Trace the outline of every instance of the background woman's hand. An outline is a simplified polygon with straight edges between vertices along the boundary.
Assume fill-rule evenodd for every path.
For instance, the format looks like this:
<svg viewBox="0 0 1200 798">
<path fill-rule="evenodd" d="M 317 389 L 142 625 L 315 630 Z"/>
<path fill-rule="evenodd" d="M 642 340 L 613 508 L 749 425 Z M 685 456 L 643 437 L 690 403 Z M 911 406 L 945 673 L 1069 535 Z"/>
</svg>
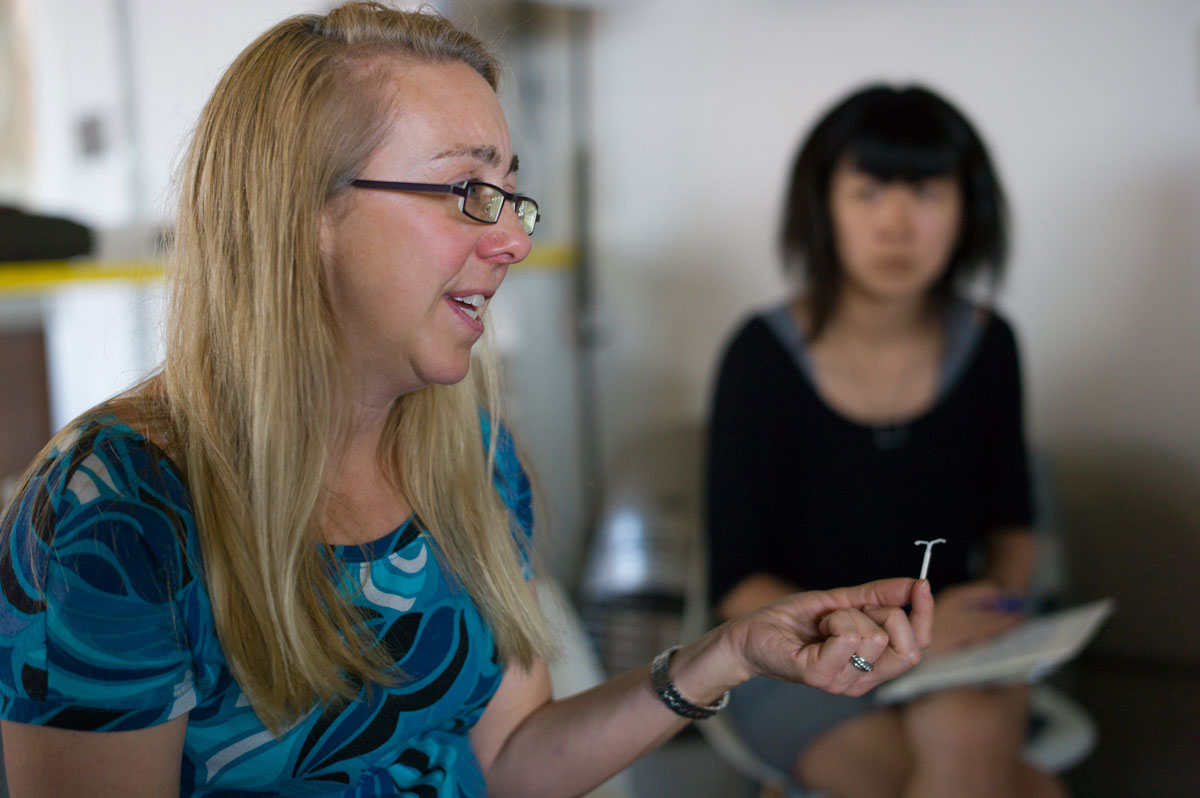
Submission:
<svg viewBox="0 0 1200 798">
<path fill-rule="evenodd" d="M 993 583 L 981 580 L 945 588 L 939 592 L 936 609 L 934 615 L 933 640 L 928 653 L 943 652 L 988 639 L 1012 628 L 1024 620 L 1024 614 L 1008 606 L 1012 601 L 1012 596 Z"/>
<path fill-rule="evenodd" d="M 909 669 L 920 660 L 921 650 L 930 644 L 935 609 L 928 582 L 904 578 L 877 581 L 855 587 L 797 593 L 730 622 L 727 633 L 734 650 L 744 661 L 748 676 L 767 676 L 799 682 L 830 692 L 857 696 Z M 874 665 L 874 670 L 868 673 L 855 667 L 849 660 L 854 653 Z M 911 603 L 911 615 L 901 608 Z"/>
</svg>

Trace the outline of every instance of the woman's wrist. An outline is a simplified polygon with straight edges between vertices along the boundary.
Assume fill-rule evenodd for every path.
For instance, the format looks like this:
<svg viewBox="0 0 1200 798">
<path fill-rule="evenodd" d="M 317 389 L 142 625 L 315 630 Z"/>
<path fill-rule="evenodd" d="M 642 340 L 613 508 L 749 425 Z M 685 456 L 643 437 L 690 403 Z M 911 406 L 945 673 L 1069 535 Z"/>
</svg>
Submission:
<svg viewBox="0 0 1200 798">
<path fill-rule="evenodd" d="M 679 693 L 691 703 L 701 706 L 706 706 L 716 703 L 729 690 L 752 676 L 735 644 L 729 631 L 730 623 L 726 623 L 698 639 L 679 648 L 671 659 L 669 676 Z"/>
<path fill-rule="evenodd" d="M 692 702 L 680 693 L 669 674 L 670 664 L 675 654 L 682 647 L 677 645 L 664 650 L 653 661 L 651 667 L 651 685 L 656 693 L 666 706 L 679 715 L 692 720 L 703 720 L 713 716 L 728 704 L 730 693 L 726 690 L 717 701 L 706 705 L 699 705 Z"/>
<path fill-rule="evenodd" d="M 1018 576 L 1006 576 L 990 574 L 983 579 L 986 583 L 991 585 L 1004 595 L 1021 598 L 1027 595 L 1029 579 Z"/>
</svg>

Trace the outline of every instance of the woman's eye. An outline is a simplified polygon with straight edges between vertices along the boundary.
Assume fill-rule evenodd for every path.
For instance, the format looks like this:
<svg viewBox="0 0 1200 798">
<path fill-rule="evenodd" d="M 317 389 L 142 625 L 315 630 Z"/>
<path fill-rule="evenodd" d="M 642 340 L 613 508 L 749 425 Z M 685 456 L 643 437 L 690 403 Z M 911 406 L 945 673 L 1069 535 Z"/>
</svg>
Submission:
<svg viewBox="0 0 1200 798">
<path fill-rule="evenodd" d="M 914 190 L 918 198 L 932 201 L 945 199 L 954 189 L 954 185 L 952 182 L 942 179 L 927 180 L 919 181 L 914 185 Z"/>
</svg>

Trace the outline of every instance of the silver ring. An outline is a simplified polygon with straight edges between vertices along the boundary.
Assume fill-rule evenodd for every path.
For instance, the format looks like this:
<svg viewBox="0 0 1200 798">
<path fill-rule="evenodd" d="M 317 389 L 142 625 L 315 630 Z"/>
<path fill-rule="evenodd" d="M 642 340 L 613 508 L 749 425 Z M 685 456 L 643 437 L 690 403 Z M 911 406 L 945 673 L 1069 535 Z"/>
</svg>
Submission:
<svg viewBox="0 0 1200 798">
<path fill-rule="evenodd" d="M 873 665 L 857 654 L 852 654 L 850 658 L 850 663 L 856 668 L 864 672 L 869 672 L 873 671 Z"/>
</svg>

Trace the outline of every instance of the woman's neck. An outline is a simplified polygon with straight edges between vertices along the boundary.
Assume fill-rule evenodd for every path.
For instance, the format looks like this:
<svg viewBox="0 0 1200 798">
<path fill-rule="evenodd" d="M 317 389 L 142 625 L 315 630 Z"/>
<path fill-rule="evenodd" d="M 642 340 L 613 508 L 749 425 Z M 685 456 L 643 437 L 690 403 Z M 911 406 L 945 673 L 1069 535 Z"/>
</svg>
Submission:
<svg viewBox="0 0 1200 798">
<path fill-rule="evenodd" d="M 887 302 L 846 292 L 839 298 L 821 335 L 844 339 L 865 347 L 885 347 L 915 337 L 924 337 L 929 334 L 934 315 L 932 302 L 925 296 L 910 302 Z"/>
<path fill-rule="evenodd" d="M 325 481 L 325 501 L 322 510 L 322 524 L 327 542 L 337 544 L 361 543 L 376 539 L 390 532 L 411 514 L 411 506 L 399 487 L 385 470 L 380 458 L 380 446 L 391 408 L 367 408 L 357 407 L 352 417 L 350 427 L 345 436 L 331 441 L 327 475 Z"/>
<path fill-rule="evenodd" d="M 846 296 L 840 300 L 820 334 L 807 346 L 817 390 L 826 404 L 847 418 L 868 425 L 893 424 L 915 417 L 932 406 L 936 398 L 944 345 L 944 331 L 935 311 L 935 305 L 926 299 L 911 303 L 886 303 L 855 296 Z M 806 327 L 809 317 L 807 303 L 802 300 L 797 304 L 801 322 Z"/>
</svg>

